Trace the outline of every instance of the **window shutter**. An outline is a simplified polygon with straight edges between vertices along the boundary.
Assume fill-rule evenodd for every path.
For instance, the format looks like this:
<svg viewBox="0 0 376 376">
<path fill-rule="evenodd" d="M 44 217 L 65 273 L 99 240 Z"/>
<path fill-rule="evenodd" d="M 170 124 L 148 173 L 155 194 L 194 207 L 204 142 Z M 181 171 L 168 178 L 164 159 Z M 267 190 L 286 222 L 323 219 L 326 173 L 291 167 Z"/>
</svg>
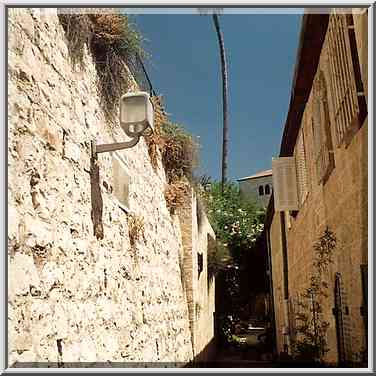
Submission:
<svg viewBox="0 0 376 376">
<path fill-rule="evenodd" d="M 306 161 L 306 157 L 303 131 L 301 131 L 298 137 L 296 147 L 295 154 L 295 158 L 297 174 L 298 192 L 299 204 L 301 207 L 308 193 L 308 179 Z"/>
<path fill-rule="evenodd" d="M 315 137 L 315 159 L 318 183 L 325 182 L 329 176 L 335 165 L 332 144 L 331 131 L 331 127 L 328 104 L 327 88 L 325 76 L 322 70 L 319 70 L 316 76 L 315 81 L 313 86 L 314 90 L 314 100 L 313 107 L 314 105 L 313 120 L 313 129 Z"/>
<path fill-rule="evenodd" d="M 275 204 L 275 211 L 281 211 L 298 210 L 298 196 L 297 191 L 296 170 L 295 161 L 294 157 L 281 157 L 272 160 L 273 180 L 273 185 Z"/>
<path fill-rule="evenodd" d="M 355 40 L 353 33 L 352 15 L 338 14 L 333 13 L 330 17 L 327 34 L 327 46 L 330 76 L 330 87 L 331 91 L 335 124 L 336 140 L 337 146 L 340 146 L 343 142 L 347 143 L 349 138 L 361 125 L 366 114 L 365 101 L 362 82 L 359 76 L 359 64 Z"/>
</svg>

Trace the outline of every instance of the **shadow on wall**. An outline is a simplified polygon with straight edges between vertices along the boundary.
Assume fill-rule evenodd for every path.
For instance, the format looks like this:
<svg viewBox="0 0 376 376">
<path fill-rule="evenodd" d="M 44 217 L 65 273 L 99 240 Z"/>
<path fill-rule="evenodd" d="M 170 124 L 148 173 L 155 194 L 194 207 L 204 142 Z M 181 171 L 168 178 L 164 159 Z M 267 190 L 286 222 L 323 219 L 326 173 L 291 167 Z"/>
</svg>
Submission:
<svg viewBox="0 0 376 376">
<path fill-rule="evenodd" d="M 186 365 L 185 366 L 184 368 L 207 368 L 213 366 L 213 363 L 215 363 L 215 359 L 217 354 L 217 350 L 215 338 L 213 338 L 204 348 L 200 353 L 196 355 L 194 359 Z"/>
</svg>

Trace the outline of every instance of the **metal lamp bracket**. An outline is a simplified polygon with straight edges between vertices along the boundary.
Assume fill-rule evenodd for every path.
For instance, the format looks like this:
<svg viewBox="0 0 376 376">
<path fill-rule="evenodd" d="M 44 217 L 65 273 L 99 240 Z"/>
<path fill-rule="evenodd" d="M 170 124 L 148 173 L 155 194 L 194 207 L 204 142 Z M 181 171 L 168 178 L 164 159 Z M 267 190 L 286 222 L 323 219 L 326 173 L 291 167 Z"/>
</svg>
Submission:
<svg viewBox="0 0 376 376">
<path fill-rule="evenodd" d="M 104 235 L 104 229 L 102 220 L 103 208 L 103 202 L 100 185 L 99 166 L 97 162 L 98 158 L 98 153 L 102 153 L 131 148 L 137 144 L 140 139 L 140 135 L 135 135 L 130 141 L 117 143 L 105 144 L 97 145 L 95 140 L 91 140 L 91 152 L 90 171 L 91 193 L 91 201 L 92 207 L 91 214 L 93 223 L 94 235 L 99 239 L 103 239 Z"/>
<path fill-rule="evenodd" d="M 91 143 L 92 152 L 92 156 L 95 157 L 100 153 L 109 152 L 126 149 L 131 148 L 136 145 L 139 141 L 140 139 L 140 135 L 138 135 L 129 141 L 117 143 L 105 144 L 97 145 L 95 140 L 92 140 Z"/>
</svg>

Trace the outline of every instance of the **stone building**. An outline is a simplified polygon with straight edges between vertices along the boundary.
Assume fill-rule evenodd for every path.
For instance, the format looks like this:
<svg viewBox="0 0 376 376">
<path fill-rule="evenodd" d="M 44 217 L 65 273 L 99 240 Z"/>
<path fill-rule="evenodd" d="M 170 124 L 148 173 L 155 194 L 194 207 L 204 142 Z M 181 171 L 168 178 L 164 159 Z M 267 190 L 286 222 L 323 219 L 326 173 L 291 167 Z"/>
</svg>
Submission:
<svg viewBox="0 0 376 376">
<path fill-rule="evenodd" d="M 201 225 L 197 225 L 196 200 L 194 194 L 187 205 L 190 217 L 170 214 L 165 201 L 166 176 L 159 157 L 158 167 L 153 169 L 144 138 L 132 149 L 102 154 L 98 157 L 99 185 L 103 202 L 102 224 L 103 236 L 98 238 L 93 231 L 94 208 L 91 156 L 91 140 L 99 143 L 124 141 L 124 134 L 118 125 L 109 125 L 103 113 L 97 91 L 97 75 L 92 57 L 86 50 L 84 68 L 71 64 L 65 35 L 55 9 L 8 8 L 8 266 L 8 367 L 17 362 L 51 362 L 63 364 L 67 362 L 90 362 L 90 366 L 100 362 L 164 362 L 167 366 L 187 364 L 213 340 L 214 280 L 206 281 L 208 239 L 215 237 L 203 211 L 199 216 Z M 133 91 L 138 89 L 137 82 L 133 80 Z M 198 273 L 197 252 L 201 255 Z"/>
<path fill-rule="evenodd" d="M 192 199 L 187 206 L 183 207 L 179 213 L 180 221 L 182 228 L 182 234 L 184 253 L 182 262 L 183 266 L 183 284 L 187 299 L 191 338 L 194 353 L 193 355 L 196 362 L 205 362 L 211 360 L 215 352 L 214 334 L 214 327 L 213 323 L 215 311 L 215 285 L 214 277 L 208 273 L 208 252 L 215 252 L 216 247 L 215 242 L 215 234 L 209 223 L 202 205 L 196 194 L 192 190 Z"/>
<path fill-rule="evenodd" d="M 267 207 L 272 191 L 272 170 L 264 170 L 266 171 L 261 171 L 253 175 L 246 177 L 238 179 L 239 184 L 240 194 L 244 197 L 249 199 L 253 201 L 263 208 Z"/>
<path fill-rule="evenodd" d="M 297 315 L 303 312 L 311 319 L 312 330 L 320 331 L 319 325 L 325 322 L 329 324 L 325 337 L 329 351 L 325 355 L 326 362 L 341 365 L 365 362 L 367 343 L 367 244 L 368 238 L 367 159 L 368 127 L 367 106 L 368 102 L 367 53 L 367 10 L 353 9 L 345 13 L 335 9 L 328 14 L 304 14 L 290 103 L 282 140 L 279 158 L 273 161 L 273 195 L 267 210 L 266 233 L 271 260 L 276 329 L 277 348 L 279 353 L 285 350 L 294 353 L 294 343 L 302 338 Z M 316 291 L 308 300 L 303 295 L 311 285 L 311 279 L 319 276 L 327 285 L 325 297 Z M 313 264 L 318 257 L 328 262 L 321 275 Z M 314 311 L 315 304 L 320 298 L 322 313 Z M 316 331 L 314 338 L 320 338 Z"/>
</svg>

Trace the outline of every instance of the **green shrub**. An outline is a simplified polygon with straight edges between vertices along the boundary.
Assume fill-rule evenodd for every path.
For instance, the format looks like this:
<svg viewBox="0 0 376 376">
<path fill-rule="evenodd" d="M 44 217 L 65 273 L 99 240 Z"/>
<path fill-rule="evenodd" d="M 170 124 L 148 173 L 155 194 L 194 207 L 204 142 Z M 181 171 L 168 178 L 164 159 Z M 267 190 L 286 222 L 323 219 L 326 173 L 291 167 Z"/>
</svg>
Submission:
<svg viewBox="0 0 376 376">
<path fill-rule="evenodd" d="M 264 211 L 259 210 L 255 203 L 251 201 L 243 199 L 240 195 L 239 188 L 233 183 L 227 182 L 222 193 L 220 183 L 215 182 L 207 185 L 205 190 L 201 193 L 204 198 L 208 212 L 208 218 L 215 232 L 217 240 L 224 246 L 228 248 L 235 262 L 239 262 L 241 257 L 241 253 L 251 249 L 263 229 Z"/>
</svg>

